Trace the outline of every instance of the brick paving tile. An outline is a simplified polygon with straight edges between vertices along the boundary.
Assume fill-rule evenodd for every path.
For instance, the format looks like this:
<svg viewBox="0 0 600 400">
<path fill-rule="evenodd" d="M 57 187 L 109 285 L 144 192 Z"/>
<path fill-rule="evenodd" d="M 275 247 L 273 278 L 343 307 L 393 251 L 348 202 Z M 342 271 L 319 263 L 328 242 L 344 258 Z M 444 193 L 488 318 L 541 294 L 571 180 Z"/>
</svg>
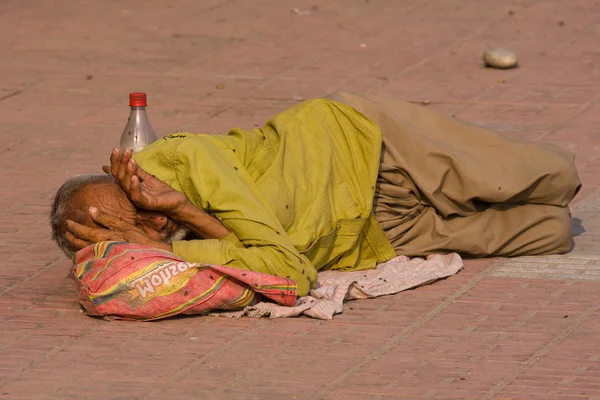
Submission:
<svg viewBox="0 0 600 400">
<path fill-rule="evenodd" d="M 259 127 L 271 116 L 301 100 L 340 91 L 389 95 L 424 105 L 442 113 L 530 139 L 558 144 L 574 152 L 584 187 L 574 203 L 575 229 L 580 232 L 574 257 L 518 260 L 549 270 L 584 261 L 596 265 L 600 257 L 596 244 L 600 231 L 597 202 L 600 183 L 600 95 L 599 72 L 600 4 L 597 0 L 512 0 L 501 2 L 469 0 L 398 1 L 372 0 L 207 0 L 70 2 L 0 1 L 0 138 L 0 220 L 0 397 L 10 399 L 282 399 L 600 399 L 600 281 L 516 276 L 504 260 L 466 260 L 463 272 L 442 281 L 392 296 L 347 303 L 344 313 L 329 322 L 307 319 L 265 320 L 194 317 L 150 323 L 108 322 L 81 315 L 66 260 L 49 239 L 48 206 L 56 189 L 69 175 L 99 170 L 117 141 L 128 114 L 127 93 L 141 89 L 149 93 L 149 114 L 155 130 L 161 135 L 181 130 L 214 133 L 233 127 Z M 488 47 L 506 47 L 519 54 L 519 68 L 499 71 L 483 67 L 480 54 Z"/>
</svg>

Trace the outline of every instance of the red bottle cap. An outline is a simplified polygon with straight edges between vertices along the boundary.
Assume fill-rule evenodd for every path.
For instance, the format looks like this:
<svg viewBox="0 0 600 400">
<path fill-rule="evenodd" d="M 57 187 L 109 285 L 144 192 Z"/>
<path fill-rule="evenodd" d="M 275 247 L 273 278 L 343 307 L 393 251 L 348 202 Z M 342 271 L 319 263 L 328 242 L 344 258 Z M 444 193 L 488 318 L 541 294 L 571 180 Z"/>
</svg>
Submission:
<svg viewBox="0 0 600 400">
<path fill-rule="evenodd" d="M 147 102 L 146 93 L 142 92 L 134 92 L 129 94 L 129 103 L 130 107 L 143 107 L 147 106 Z"/>
</svg>

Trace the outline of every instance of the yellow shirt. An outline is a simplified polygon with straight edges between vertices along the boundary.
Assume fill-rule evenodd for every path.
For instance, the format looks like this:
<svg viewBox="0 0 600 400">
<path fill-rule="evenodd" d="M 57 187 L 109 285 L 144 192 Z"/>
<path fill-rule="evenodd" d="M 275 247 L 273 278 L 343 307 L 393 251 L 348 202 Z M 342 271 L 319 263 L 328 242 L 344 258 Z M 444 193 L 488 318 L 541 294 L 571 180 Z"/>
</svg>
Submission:
<svg viewBox="0 0 600 400">
<path fill-rule="evenodd" d="M 264 128 L 251 130 L 233 129 L 226 135 L 173 134 L 157 141 L 135 155 L 136 160 L 142 168 L 184 194 L 195 204 L 218 218 L 232 233 L 227 238 L 173 242 L 173 252 L 188 261 L 222 265 L 256 271 L 293 279 L 298 284 L 298 295 L 306 295 L 317 279 L 317 271 L 327 269 L 354 270 L 375 268 L 376 263 L 386 261 L 396 255 L 371 211 L 380 158 L 382 135 L 378 126 L 354 109 L 338 102 L 322 99 L 316 99 L 301 103 L 269 120 Z"/>
</svg>

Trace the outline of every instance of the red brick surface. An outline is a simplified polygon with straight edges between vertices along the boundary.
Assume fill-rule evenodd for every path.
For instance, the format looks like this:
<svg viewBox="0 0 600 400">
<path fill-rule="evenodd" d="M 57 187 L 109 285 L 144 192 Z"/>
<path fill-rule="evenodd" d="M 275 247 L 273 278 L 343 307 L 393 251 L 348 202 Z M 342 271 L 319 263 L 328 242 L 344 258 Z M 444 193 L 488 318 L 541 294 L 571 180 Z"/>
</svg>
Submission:
<svg viewBox="0 0 600 400">
<path fill-rule="evenodd" d="M 368 399 L 372 398 L 479 399 L 600 399 L 600 282 L 559 281 L 490 277 L 490 260 L 468 261 L 461 274 L 428 286 L 389 297 L 349 303 L 344 313 L 328 323 L 305 318 L 285 320 L 230 320 L 202 317 L 177 319 L 154 323 L 105 322 L 80 315 L 68 273 L 69 263 L 48 239 L 47 213 L 52 194 L 70 174 L 99 170 L 118 140 L 127 115 L 127 92 L 141 89 L 149 93 L 151 122 L 161 135 L 175 131 L 222 132 L 234 126 L 252 127 L 299 100 L 340 91 L 378 93 L 425 104 L 437 111 L 528 138 L 555 143 L 575 152 L 584 187 L 576 202 L 581 203 L 600 186 L 598 150 L 600 143 L 600 3 L 596 0 L 432 0 L 334 0 L 326 2 L 299 0 L 56 1 L 0 1 L 0 168 L 0 272 L 0 398 L 21 399 L 256 399 Z M 521 67 L 513 70 L 484 69 L 480 54 L 488 47 L 506 47 L 518 53 Z"/>
</svg>

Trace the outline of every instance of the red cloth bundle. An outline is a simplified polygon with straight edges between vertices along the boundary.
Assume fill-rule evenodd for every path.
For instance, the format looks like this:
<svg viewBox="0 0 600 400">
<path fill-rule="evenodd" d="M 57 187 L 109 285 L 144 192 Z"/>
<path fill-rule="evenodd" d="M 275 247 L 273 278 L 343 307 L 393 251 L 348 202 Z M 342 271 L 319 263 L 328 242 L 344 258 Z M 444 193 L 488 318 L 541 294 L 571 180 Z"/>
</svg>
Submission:
<svg viewBox="0 0 600 400">
<path fill-rule="evenodd" d="M 114 318 L 138 320 L 155 320 L 179 314 L 201 314 L 217 310 L 237 310 L 256 303 L 266 298 L 285 306 L 294 306 L 296 299 L 296 284 L 292 280 L 255 272 L 222 266 L 186 262 L 174 254 L 140 245 L 118 242 L 100 242 L 83 249 L 76 254 L 72 276 L 77 286 L 79 302 L 87 315 Z"/>
</svg>

